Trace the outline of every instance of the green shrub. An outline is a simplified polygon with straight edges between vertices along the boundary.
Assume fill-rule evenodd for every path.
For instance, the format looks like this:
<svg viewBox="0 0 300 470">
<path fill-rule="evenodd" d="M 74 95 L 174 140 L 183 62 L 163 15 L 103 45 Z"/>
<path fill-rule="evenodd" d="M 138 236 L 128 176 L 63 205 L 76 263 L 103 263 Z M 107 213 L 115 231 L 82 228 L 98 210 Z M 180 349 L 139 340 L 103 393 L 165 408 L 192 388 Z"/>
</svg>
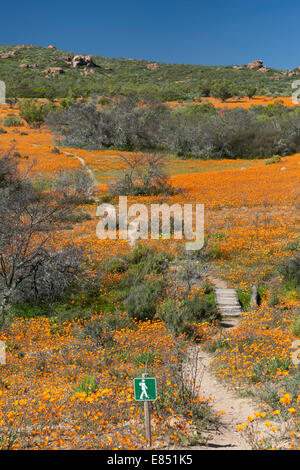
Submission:
<svg viewBox="0 0 300 470">
<path fill-rule="evenodd" d="M 96 379 L 95 376 L 91 375 L 86 375 L 79 383 L 75 388 L 74 392 L 77 393 L 84 393 L 87 395 L 91 394 L 96 392 L 99 386 L 99 384 Z"/>
<path fill-rule="evenodd" d="M 117 273 L 115 272 L 122 273 L 126 271 L 128 266 L 125 259 L 123 258 L 112 258 L 108 263 L 106 267 L 106 271 L 112 273 Z"/>
<path fill-rule="evenodd" d="M 195 326 L 194 328 L 193 323 L 211 322 L 221 319 L 213 300 L 212 299 L 195 294 L 191 299 L 185 299 L 180 302 L 173 299 L 168 299 L 158 307 L 158 317 L 165 322 L 168 330 L 172 333 L 177 335 L 185 333 L 189 337 L 195 337 L 196 333 Z"/>
<path fill-rule="evenodd" d="M 53 107 L 48 105 L 43 104 L 39 104 L 36 100 L 25 100 L 20 105 L 20 117 L 26 121 L 30 125 L 36 127 L 40 127 L 44 120 L 47 115 Z"/>
<path fill-rule="evenodd" d="M 287 371 L 292 365 L 291 361 L 288 359 L 274 358 L 269 361 L 259 363 L 254 366 L 250 380 L 253 383 L 259 383 L 268 380 L 272 374 L 276 373 L 278 369 Z"/>
<path fill-rule="evenodd" d="M 258 89 L 254 86 L 255 87 L 248 87 L 246 91 L 246 96 L 250 99 L 256 94 L 257 90 Z"/>
<path fill-rule="evenodd" d="M 137 367 L 142 367 L 153 365 L 157 359 L 157 356 L 155 352 L 151 351 L 148 351 L 141 353 L 136 356 L 135 356 L 133 361 Z"/>
<path fill-rule="evenodd" d="M 123 260 L 127 266 L 128 276 L 128 280 L 125 277 L 124 281 L 124 285 L 128 285 L 128 281 L 130 284 L 134 278 L 136 281 L 143 278 L 144 276 L 152 274 L 157 275 L 161 275 L 165 273 L 168 269 L 169 263 L 172 258 L 172 256 L 163 252 L 158 252 L 152 247 L 147 246 L 140 244 L 135 246 L 134 250 L 124 257 Z"/>
<path fill-rule="evenodd" d="M 156 311 L 156 303 L 158 298 L 161 293 L 161 287 L 160 283 L 156 282 L 146 281 L 142 281 L 137 285 L 133 285 L 130 289 L 127 297 L 124 301 L 124 305 L 125 309 L 131 318 L 133 318 L 139 321 L 151 320 L 154 318 Z"/>
<path fill-rule="evenodd" d="M 272 158 L 268 159 L 265 160 L 265 164 L 267 165 L 271 164 L 280 163 L 281 161 L 281 157 L 278 155 L 274 155 Z"/>
<path fill-rule="evenodd" d="M 126 315 L 122 314 L 119 310 L 117 310 L 113 312 L 112 311 L 108 311 L 103 314 L 102 320 L 103 326 L 106 330 L 110 331 L 114 331 L 126 328 L 129 329 L 134 329 L 135 327 L 133 320 Z"/>
<path fill-rule="evenodd" d="M 283 275 L 284 280 L 290 283 L 292 285 L 290 286 L 295 286 L 295 287 L 300 285 L 300 255 L 298 252 L 295 256 L 283 262 L 279 268 L 279 272 Z"/>
<path fill-rule="evenodd" d="M 0 134 L 6 134 L 7 132 L 5 129 L 1 128 L 0 129 Z"/>
<path fill-rule="evenodd" d="M 5 119 L 3 123 L 4 126 L 9 127 L 16 127 L 21 126 L 21 119 L 14 115 L 8 115 Z"/>
<path fill-rule="evenodd" d="M 300 312 L 299 312 L 294 315 L 291 325 L 291 331 L 294 336 L 298 338 L 300 338 Z"/>
<path fill-rule="evenodd" d="M 223 102 L 230 98 L 234 96 L 235 92 L 232 87 L 232 85 L 228 82 L 222 82 L 224 83 L 219 83 L 214 86 L 212 90 L 212 95 L 215 97 L 221 98 Z"/>
<path fill-rule="evenodd" d="M 114 342 L 113 333 L 103 325 L 103 321 L 99 318 L 89 321 L 86 325 L 83 331 L 83 338 L 88 338 L 95 342 L 98 347 L 100 346 L 104 347 L 105 346 L 112 346 Z"/>
<path fill-rule="evenodd" d="M 238 289 L 237 292 L 238 299 L 241 305 L 243 310 L 247 310 L 250 306 L 251 294 L 252 293 L 244 290 Z"/>
</svg>

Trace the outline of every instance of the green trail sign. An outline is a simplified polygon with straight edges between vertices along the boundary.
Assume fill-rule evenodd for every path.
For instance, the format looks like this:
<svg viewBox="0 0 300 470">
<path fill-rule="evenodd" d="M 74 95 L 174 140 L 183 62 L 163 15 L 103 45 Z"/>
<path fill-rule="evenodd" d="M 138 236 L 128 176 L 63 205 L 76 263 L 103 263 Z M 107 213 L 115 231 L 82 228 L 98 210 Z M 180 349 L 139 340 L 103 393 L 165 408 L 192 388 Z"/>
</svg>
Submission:
<svg viewBox="0 0 300 470">
<path fill-rule="evenodd" d="M 143 377 L 141 378 L 134 378 L 134 397 L 136 401 L 153 401 L 157 400 L 157 395 L 156 378 L 153 378 Z"/>
</svg>

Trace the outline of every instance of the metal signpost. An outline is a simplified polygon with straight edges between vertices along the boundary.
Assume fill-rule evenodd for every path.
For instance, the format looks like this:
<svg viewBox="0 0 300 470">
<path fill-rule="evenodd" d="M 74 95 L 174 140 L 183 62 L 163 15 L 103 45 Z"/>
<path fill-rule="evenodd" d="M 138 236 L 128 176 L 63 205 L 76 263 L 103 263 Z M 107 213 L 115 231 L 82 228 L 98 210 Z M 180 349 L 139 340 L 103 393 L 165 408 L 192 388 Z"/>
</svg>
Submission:
<svg viewBox="0 0 300 470">
<path fill-rule="evenodd" d="M 157 393 L 156 378 L 150 378 L 147 373 L 143 373 L 141 378 L 134 378 L 134 397 L 136 401 L 144 401 L 145 426 L 146 434 L 146 438 L 149 443 L 150 448 L 152 444 L 151 429 L 151 415 L 149 402 L 157 400 Z"/>
</svg>

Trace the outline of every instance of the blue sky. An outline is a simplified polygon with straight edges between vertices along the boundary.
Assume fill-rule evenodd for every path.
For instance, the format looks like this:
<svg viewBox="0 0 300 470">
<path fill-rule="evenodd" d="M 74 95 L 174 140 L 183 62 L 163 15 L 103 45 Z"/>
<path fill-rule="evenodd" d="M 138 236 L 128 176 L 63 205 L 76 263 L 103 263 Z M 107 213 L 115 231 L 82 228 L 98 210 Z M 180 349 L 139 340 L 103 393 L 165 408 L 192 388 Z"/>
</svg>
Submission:
<svg viewBox="0 0 300 470">
<path fill-rule="evenodd" d="M 300 0 L 183 0 L 147 0 L 114 0 L 109 1 L 95 0 L 76 1 L 62 0 L 43 1 L 39 0 L 16 0 L 2 3 L 0 10 L 0 44 L 29 44 L 45 46 L 53 43 L 57 48 L 72 52 L 115 57 L 133 58 L 167 62 L 213 65 L 245 64 L 255 59 L 263 59 L 266 65 L 277 68 L 293 68 L 300 65 L 300 42 L 299 38 L 300 14 Z"/>
</svg>

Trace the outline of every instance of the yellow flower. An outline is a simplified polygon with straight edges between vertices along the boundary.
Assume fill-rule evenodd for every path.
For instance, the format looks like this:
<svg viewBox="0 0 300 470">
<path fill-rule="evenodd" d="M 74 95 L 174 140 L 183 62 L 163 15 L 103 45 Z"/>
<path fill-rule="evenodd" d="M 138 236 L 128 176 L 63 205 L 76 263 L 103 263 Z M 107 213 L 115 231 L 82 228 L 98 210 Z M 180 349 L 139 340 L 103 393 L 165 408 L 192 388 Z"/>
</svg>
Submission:
<svg viewBox="0 0 300 470">
<path fill-rule="evenodd" d="M 291 396 L 289 395 L 291 394 L 285 394 L 280 400 L 281 403 L 286 404 L 290 404 L 292 400 Z"/>
</svg>

